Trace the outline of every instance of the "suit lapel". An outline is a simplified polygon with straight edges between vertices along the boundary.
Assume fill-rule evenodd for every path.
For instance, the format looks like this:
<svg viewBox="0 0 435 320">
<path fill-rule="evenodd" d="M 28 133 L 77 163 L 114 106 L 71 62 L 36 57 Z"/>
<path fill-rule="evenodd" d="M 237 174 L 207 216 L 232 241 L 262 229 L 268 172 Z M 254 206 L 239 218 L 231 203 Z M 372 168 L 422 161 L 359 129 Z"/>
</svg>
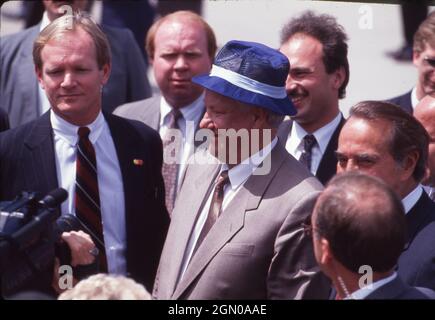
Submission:
<svg viewBox="0 0 435 320">
<path fill-rule="evenodd" d="M 278 130 L 277 135 L 280 141 L 283 145 L 284 147 L 286 144 L 286 142 L 289 137 L 291 130 L 293 121 L 291 120 L 286 120 L 284 121 L 283 121 Z"/>
<path fill-rule="evenodd" d="M 338 147 L 338 139 L 342 128 L 345 123 L 345 119 L 341 116 L 341 120 L 331 137 L 322 158 L 317 171 L 316 176 L 324 186 L 336 173 L 337 161 L 335 153 Z"/>
<path fill-rule="evenodd" d="M 251 175 L 241 188 L 237 194 L 237 201 L 233 200 L 228 205 L 207 235 L 202 244 L 196 253 L 192 258 L 183 278 L 177 286 L 172 298 L 178 299 L 181 295 L 198 276 L 201 272 L 213 258 L 232 237 L 244 226 L 245 214 L 249 211 L 257 209 L 266 190 L 285 158 L 286 153 L 284 147 L 278 143 L 268 157 L 272 157 L 271 164 L 271 169 L 269 173 L 265 175 Z"/>
<path fill-rule="evenodd" d="M 160 106 L 161 96 L 155 96 L 157 97 L 152 97 L 143 108 L 140 108 L 141 113 L 139 116 L 142 121 L 155 130 L 158 131 L 160 126 Z"/>
<path fill-rule="evenodd" d="M 405 247 L 404 251 L 407 250 L 410 244 L 419 231 L 432 219 L 430 215 L 434 213 L 432 208 L 435 207 L 430 199 L 424 191 L 423 192 L 419 199 L 416 203 L 406 215 L 407 224 L 408 230 L 408 241 Z"/>
<path fill-rule="evenodd" d="M 183 262 L 184 255 L 193 229 L 199 214 L 213 181 L 219 172 L 220 165 L 204 165 L 204 168 L 188 168 L 189 172 L 198 172 L 198 175 L 193 179 L 193 183 L 184 185 L 181 191 L 182 196 L 177 199 L 172 217 L 170 228 L 175 232 L 174 236 L 170 238 L 171 242 L 164 245 L 170 248 L 169 262 L 161 266 L 160 274 L 165 274 L 169 282 L 170 294 L 174 292 L 175 288 Z M 188 201 L 183 201 L 185 197 Z M 168 233 L 172 233 L 171 229 Z"/>
<path fill-rule="evenodd" d="M 143 198 L 146 194 L 144 188 L 145 184 L 140 180 L 144 178 L 144 174 L 139 174 L 139 170 L 146 170 L 145 166 L 140 166 L 134 165 L 133 159 L 142 159 L 141 152 L 137 148 L 141 145 L 137 138 L 137 134 L 122 120 L 105 112 L 103 113 L 108 124 L 115 147 L 121 171 L 124 192 L 126 235 L 127 233 L 127 269 L 129 269 L 129 264 L 132 257 L 133 247 L 141 244 L 136 244 L 134 237 L 135 233 L 130 230 L 137 227 L 139 217 L 135 214 L 142 205 Z M 145 212 L 140 213 L 145 215 Z"/>
<path fill-rule="evenodd" d="M 25 165 L 31 167 L 31 175 L 29 171 L 29 179 L 36 179 L 39 186 L 38 190 L 47 190 L 47 192 L 58 187 L 55 158 L 52 127 L 50 121 L 50 113 L 46 112 L 41 118 L 36 121 L 30 133 L 25 139 L 24 144 L 28 147 L 32 161 L 31 161 Z M 34 185 L 34 181 L 32 181 L 27 185 Z"/>
</svg>

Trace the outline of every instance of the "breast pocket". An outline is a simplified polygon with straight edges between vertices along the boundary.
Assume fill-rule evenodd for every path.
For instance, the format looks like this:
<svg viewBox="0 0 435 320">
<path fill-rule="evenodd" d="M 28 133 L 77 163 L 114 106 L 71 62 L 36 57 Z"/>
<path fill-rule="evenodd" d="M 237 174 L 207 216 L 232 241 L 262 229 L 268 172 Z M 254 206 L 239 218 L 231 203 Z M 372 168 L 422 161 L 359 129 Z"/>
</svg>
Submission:
<svg viewBox="0 0 435 320">
<path fill-rule="evenodd" d="M 228 255 L 239 256 L 251 256 L 253 253 L 255 246 L 256 245 L 237 243 L 227 243 L 223 248 L 221 252 L 224 254 Z"/>
</svg>

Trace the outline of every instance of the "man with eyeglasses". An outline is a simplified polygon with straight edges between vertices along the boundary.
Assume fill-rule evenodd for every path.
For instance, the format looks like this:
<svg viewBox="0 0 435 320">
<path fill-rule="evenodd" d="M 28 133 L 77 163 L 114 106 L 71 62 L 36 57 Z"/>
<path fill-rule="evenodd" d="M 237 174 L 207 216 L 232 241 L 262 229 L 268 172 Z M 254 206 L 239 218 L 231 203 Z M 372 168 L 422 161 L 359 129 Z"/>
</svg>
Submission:
<svg viewBox="0 0 435 320">
<path fill-rule="evenodd" d="M 425 175 L 428 156 L 429 135 L 421 124 L 411 115 L 398 106 L 389 103 L 377 101 L 365 101 L 359 103 L 351 109 L 350 115 L 339 136 L 337 155 L 338 160 L 337 173 L 348 171 L 359 171 L 381 179 L 394 190 L 397 195 L 402 199 L 408 228 L 407 244 L 399 259 L 397 272 L 405 282 L 412 286 L 419 286 L 435 289 L 435 204 L 429 197 L 420 184 Z"/>
<path fill-rule="evenodd" d="M 406 111 L 413 114 L 415 108 L 418 103 L 424 96 L 435 93 L 435 12 L 432 12 L 419 27 L 414 37 L 413 52 L 413 62 L 418 71 L 418 77 L 416 85 L 412 90 L 400 96 L 393 98 L 388 101 L 401 107 Z"/>
</svg>

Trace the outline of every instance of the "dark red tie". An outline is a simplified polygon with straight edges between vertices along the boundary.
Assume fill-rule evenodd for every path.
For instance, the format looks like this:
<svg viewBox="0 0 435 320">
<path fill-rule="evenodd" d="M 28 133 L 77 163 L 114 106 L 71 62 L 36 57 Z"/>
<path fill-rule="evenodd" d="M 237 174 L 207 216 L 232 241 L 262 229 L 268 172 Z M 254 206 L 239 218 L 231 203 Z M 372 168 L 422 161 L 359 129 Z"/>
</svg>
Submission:
<svg viewBox="0 0 435 320">
<path fill-rule="evenodd" d="M 89 139 L 90 128 L 84 127 L 80 127 L 78 131 L 79 138 L 77 151 L 76 170 L 76 180 L 75 207 L 76 215 L 94 234 L 99 240 L 96 244 L 100 252 L 99 257 L 100 272 L 107 272 L 107 262 L 104 245 L 103 227 L 102 224 L 98 183 L 96 158 L 94 148 Z"/>
</svg>

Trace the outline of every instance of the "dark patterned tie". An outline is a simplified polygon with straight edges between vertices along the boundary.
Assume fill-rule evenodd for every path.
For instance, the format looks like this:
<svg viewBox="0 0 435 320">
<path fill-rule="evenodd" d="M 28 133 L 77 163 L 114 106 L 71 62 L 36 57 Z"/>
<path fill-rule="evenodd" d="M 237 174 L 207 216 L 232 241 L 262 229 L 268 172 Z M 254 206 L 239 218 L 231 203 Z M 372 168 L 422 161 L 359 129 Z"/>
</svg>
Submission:
<svg viewBox="0 0 435 320">
<path fill-rule="evenodd" d="M 80 127 L 78 131 L 79 138 L 77 151 L 76 170 L 75 207 L 76 215 L 94 234 L 100 241 L 96 243 L 100 252 L 99 257 L 100 272 L 107 272 L 107 262 L 104 244 L 103 229 L 101 216 L 100 201 L 98 185 L 96 157 L 94 148 L 89 139 L 90 128 L 84 127 Z"/>
<path fill-rule="evenodd" d="M 304 149 L 299 160 L 302 164 L 304 164 L 311 172 L 312 153 L 312 149 L 316 143 L 316 140 L 313 134 L 308 134 L 303 138 L 304 148 Z"/>
<path fill-rule="evenodd" d="M 165 201 L 168 212 L 171 215 L 173 209 L 176 196 L 177 188 L 177 180 L 179 165 L 179 161 L 180 157 L 179 152 L 180 152 L 181 142 L 173 136 L 169 130 L 168 130 L 165 135 L 163 139 L 163 149 L 166 157 L 170 157 L 170 159 L 176 159 L 177 161 L 170 163 L 163 162 L 162 169 L 162 174 L 164 179 L 165 189 Z M 182 116 L 181 112 L 177 109 L 173 108 L 168 116 L 169 118 L 168 129 L 180 129 L 179 128 L 177 120 Z M 165 154 L 169 152 L 172 154 Z"/>
<path fill-rule="evenodd" d="M 196 243 L 193 253 L 194 254 L 216 221 L 219 216 L 221 212 L 223 200 L 224 192 L 224 188 L 226 184 L 227 184 L 229 180 L 228 171 L 222 171 L 215 183 L 215 186 L 207 218 Z"/>
</svg>

